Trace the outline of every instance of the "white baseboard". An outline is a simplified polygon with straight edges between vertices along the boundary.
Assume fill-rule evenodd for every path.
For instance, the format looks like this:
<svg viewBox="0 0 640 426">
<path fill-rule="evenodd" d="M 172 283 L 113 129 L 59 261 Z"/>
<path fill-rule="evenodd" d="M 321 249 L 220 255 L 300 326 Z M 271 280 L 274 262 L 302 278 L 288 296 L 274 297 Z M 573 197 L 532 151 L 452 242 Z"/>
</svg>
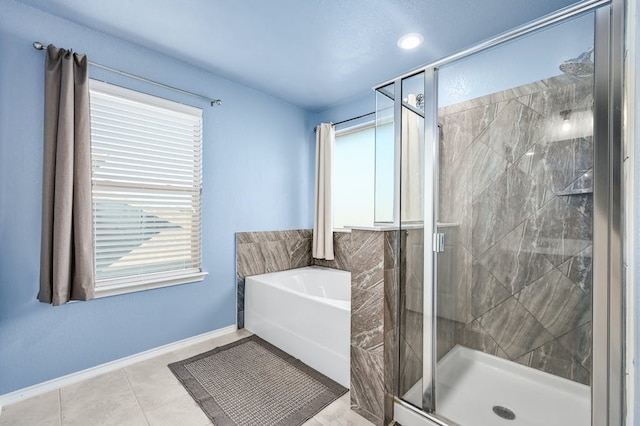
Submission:
<svg viewBox="0 0 640 426">
<path fill-rule="evenodd" d="M 0 396 L 0 414 L 3 405 L 8 405 L 61 388 L 68 385 L 80 382 L 87 379 L 128 366 L 135 363 L 155 357 L 192 345 L 235 332 L 237 329 L 236 324 L 165 345 L 135 354 L 67 375 L 34 385 L 9 393 Z"/>
</svg>

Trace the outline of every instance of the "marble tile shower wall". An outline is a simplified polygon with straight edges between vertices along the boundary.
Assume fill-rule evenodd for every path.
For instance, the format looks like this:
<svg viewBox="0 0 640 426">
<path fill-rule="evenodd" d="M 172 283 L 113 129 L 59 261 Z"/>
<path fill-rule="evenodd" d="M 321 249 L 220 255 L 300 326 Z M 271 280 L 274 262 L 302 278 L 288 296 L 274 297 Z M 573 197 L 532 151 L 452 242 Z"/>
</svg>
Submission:
<svg viewBox="0 0 640 426">
<path fill-rule="evenodd" d="M 455 322 L 455 334 L 443 332 L 443 345 L 450 346 L 452 339 L 461 344 L 582 383 L 589 384 L 591 359 L 592 195 L 592 128 L 590 113 L 593 101 L 591 86 L 560 76 L 452 106 L 440 111 L 441 138 L 440 221 L 460 224 L 455 251 L 458 277 L 448 283 L 439 282 L 445 303 L 437 305 L 446 312 L 446 320 Z"/>
<path fill-rule="evenodd" d="M 423 266 L 424 244 L 424 231 L 421 227 L 416 229 L 404 230 L 400 232 L 400 248 L 402 255 L 400 261 L 400 300 L 399 333 L 399 391 L 401 395 L 406 393 L 416 382 L 422 378 L 423 342 L 423 312 L 422 308 L 423 294 Z"/>
<path fill-rule="evenodd" d="M 401 309 L 399 319 L 400 347 L 399 392 L 404 395 L 422 377 L 423 361 L 423 284 L 424 252 L 424 228 L 414 228 L 401 231 L 400 249 L 404 254 L 401 259 L 400 302 Z M 453 224 L 446 224 L 439 227 L 438 231 L 445 234 L 445 251 L 439 255 L 437 264 L 439 281 L 448 285 L 438 288 L 437 309 L 437 346 L 436 359 L 440 360 L 457 342 L 457 331 L 461 324 L 457 319 L 456 310 L 459 306 L 457 290 L 466 278 L 456 261 L 460 257 L 458 239 L 459 226 Z"/>
</svg>

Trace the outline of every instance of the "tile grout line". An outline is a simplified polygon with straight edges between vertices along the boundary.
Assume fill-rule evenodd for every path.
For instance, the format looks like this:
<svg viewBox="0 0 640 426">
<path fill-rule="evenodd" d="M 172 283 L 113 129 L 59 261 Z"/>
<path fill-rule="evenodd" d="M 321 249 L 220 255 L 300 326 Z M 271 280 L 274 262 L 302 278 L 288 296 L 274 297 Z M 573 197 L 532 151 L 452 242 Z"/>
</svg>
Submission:
<svg viewBox="0 0 640 426">
<path fill-rule="evenodd" d="M 0 405 L 8 406 L 31 398 L 40 395 L 105 374 L 111 372 L 116 371 L 124 366 L 127 366 L 196 344 L 200 343 L 223 336 L 235 333 L 237 329 L 236 325 L 235 324 L 224 327 L 150 349 L 92 367 L 59 377 L 2 395 L 0 395 Z"/>
<path fill-rule="evenodd" d="M 520 300 L 519 296 L 524 290 L 533 285 L 551 273 L 557 271 L 568 279 L 579 290 L 585 293 L 575 281 L 568 277 L 560 268 L 567 262 L 589 248 L 589 246 L 582 251 L 572 256 L 564 262 L 556 266 L 549 261 L 553 268 L 548 271 L 535 280 L 530 283 L 517 292 L 512 294 L 501 302 L 490 308 L 481 314 L 474 318 L 471 322 L 478 320 L 492 310 L 499 306 L 510 298 L 514 297 L 519 304 L 537 321 L 556 339 L 586 324 L 588 321 L 579 325 L 572 329 L 558 336 L 548 330 L 541 322 Z M 510 291 L 500 280 L 494 276 L 491 270 L 489 273 L 505 290 Z"/>
<path fill-rule="evenodd" d="M 487 313 L 497 308 L 505 303 L 512 298 L 527 312 L 527 314 L 531 315 L 534 320 L 548 333 L 554 338 L 519 356 L 518 358 L 540 348 L 546 344 L 556 339 L 555 335 L 552 334 L 547 328 L 543 326 L 540 322 L 519 300 L 514 294 L 486 312 Z M 508 353 L 498 344 L 494 336 L 483 326 L 481 322 L 477 319 L 479 323 L 487 333 L 498 345 L 507 355 L 510 361 L 515 361 L 516 358 L 512 359 Z"/>
<path fill-rule="evenodd" d="M 59 422 L 60 426 L 64 425 L 63 424 L 62 411 L 62 405 L 61 388 L 59 388 L 58 390 L 57 388 L 58 398 L 58 412 Z"/>
<path fill-rule="evenodd" d="M 127 381 L 129 387 L 135 398 L 136 402 L 142 413 L 146 423 L 150 426 L 150 423 L 148 419 L 145 411 L 140 403 L 137 395 L 134 389 L 126 372 L 125 368 L 121 369 Z"/>
<path fill-rule="evenodd" d="M 515 294 L 513 296 L 519 304 L 523 307 L 525 311 L 529 313 L 553 338 L 554 341 L 561 337 L 570 332 L 571 332 L 584 325 L 587 324 L 588 320 L 580 324 L 568 331 L 562 333 L 557 336 L 549 330 L 547 326 L 543 325 L 541 320 L 528 309 L 525 304 L 521 302 L 519 297 L 516 297 L 516 295 L 520 295 L 525 289 L 539 282 L 539 281 L 553 272 L 557 271 L 564 276 L 580 291 L 584 291 L 559 268 L 566 262 L 563 262 L 546 273 L 536 280 L 531 283 Z M 540 345 L 535 349 L 538 349 L 545 345 Z"/>
</svg>

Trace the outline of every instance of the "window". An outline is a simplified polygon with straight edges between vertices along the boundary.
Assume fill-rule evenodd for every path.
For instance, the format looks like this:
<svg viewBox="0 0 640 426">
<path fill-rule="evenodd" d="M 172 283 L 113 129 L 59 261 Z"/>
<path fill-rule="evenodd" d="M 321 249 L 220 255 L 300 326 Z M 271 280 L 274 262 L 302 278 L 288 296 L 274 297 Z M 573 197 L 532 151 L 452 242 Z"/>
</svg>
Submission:
<svg viewBox="0 0 640 426">
<path fill-rule="evenodd" d="M 373 217 L 392 209 L 383 203 L 376 203 L 377 198 L 387 197 L 387 192 L 393 190 L 393 127 L 391 123 L 380 126 L 376 129 L 374 122 L 349 128 L 336 132 L 334 155 L 333 182 L 333 216 L 334 228 L 342 228 L 356 226 L 373 226 L 375 221 Z M 391 158 L 390 162 L 382 163 L 378 161 L 377 156 Z M 391 144 L 383 143 L 385 138 L 391 140 Z"/>
<path fill-rule="evenodd" d="M 202 280 L 204 275 L 201 270 L 201 220 L 200 215 L 202 110 L 97 81 L 90 80 L 91 115 L 92 189 L 95 254 L 96 295 L 102 296 Z"/>
<path fill-rule="evenodd" d="M 371 226 L 374 222 L 374 189 L 375 157 L 375 129 L 373 125 L 367 125 L 336 132 L 334 155 L 333 200 L 333 216 L 334 228 L 343 228 L 353 226 Z"/>
</svg>

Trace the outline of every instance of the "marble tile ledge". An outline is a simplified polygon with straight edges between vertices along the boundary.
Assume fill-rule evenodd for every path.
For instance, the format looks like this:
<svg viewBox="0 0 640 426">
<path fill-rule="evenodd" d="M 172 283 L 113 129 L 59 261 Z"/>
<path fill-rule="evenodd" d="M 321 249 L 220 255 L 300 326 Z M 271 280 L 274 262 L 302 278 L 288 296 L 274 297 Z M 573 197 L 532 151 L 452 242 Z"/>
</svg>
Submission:
<svg viewBox="0 0 640 426">
<path fill-rule="evenodd" d="M 399 230 L 399 224 L 385 224 L 383 225 L 359 226 L 346 227 L 350 230 L 363 231 L 385 232 L 390 231 L 395 231 Z M 410 224 L 403 224 L 402 227 L 403 230 L 410 229 L 419 229 L 424 227 L 421 223 L 412 223 Z"/>
<path fill-rule="evenodd" d="M 334 232 L 351 232 L 352 230 L 363 231 L 369 231 L 382 232 L 399 230 L 399 224 L 385 224 L 383 225 L 361 226 L 352 226 L 340 229 L 341 230 L 335 229 Z M 423 223 L 407 223 L 402 225 L 402 230 L 413 229 L 421 229 L 424 227 Z M 461 223 L 457 222 L 438 222 L 437 225 L 439 227 L 459 227 Z"/>
</svg>

